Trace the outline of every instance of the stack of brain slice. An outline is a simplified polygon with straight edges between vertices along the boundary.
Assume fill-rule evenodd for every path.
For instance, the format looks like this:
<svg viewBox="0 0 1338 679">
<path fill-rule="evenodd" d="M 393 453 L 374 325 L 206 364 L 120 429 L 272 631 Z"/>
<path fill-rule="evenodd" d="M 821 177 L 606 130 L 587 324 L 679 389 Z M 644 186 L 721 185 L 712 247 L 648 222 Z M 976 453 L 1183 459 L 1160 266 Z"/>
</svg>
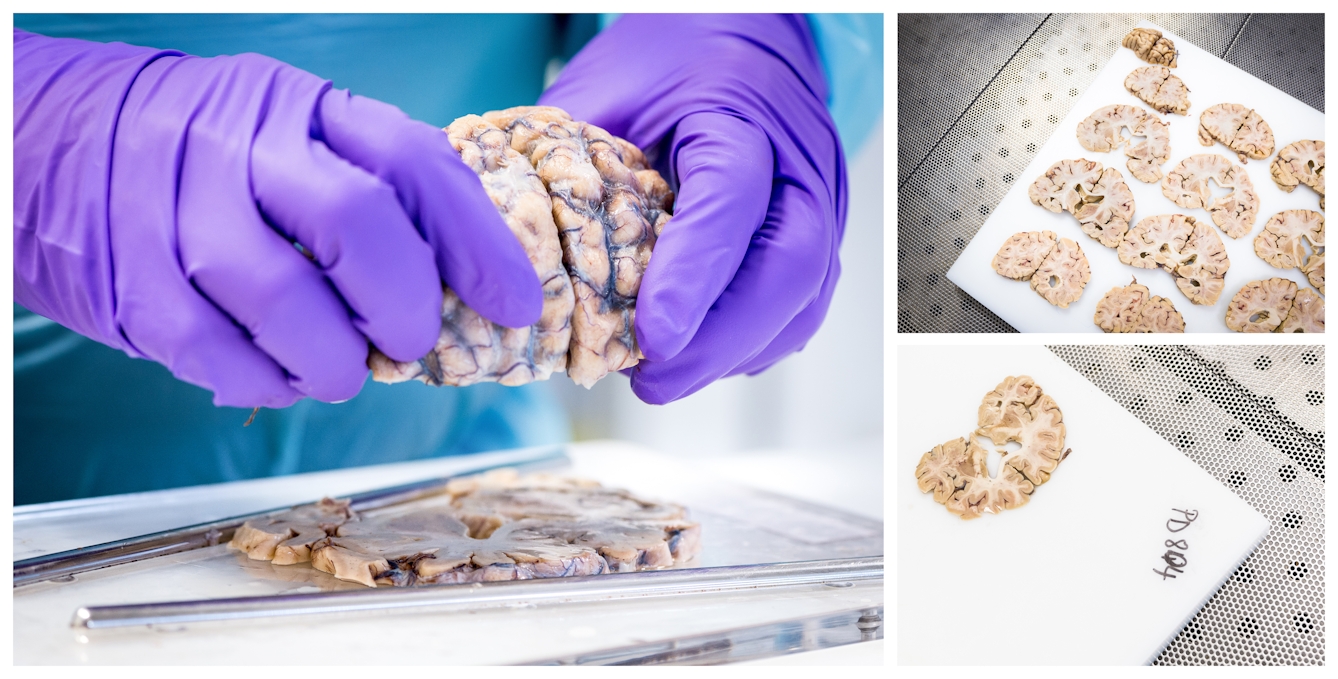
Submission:
<svg viewBox="0 0 1338 679">
<path fill-rule="evenodd" d="M 648 165 L 640 149 L 596 126 L 572 120 L 564 111 L 551 107 L 520 107 L 456 119 L 446 130 L 454 147 L 483 181 L 484 188 L 526 250 L 544 288 L 542 319 L 531 327 L 515 329 L 494 325 L 464 305 L 452 291 L 446 289 L 441 332 L 434 350 L 418 361 L 399 364 L 374 349 L 368 359 L 375 380 L 391 383 L 415 379 L 429 384 L 462 386 L 491 380 L 512 386 L 547 379 L 554 372 L 566 371 L 576 383 L 589 387 L 609 373 L 634 366 L 642 358 L 634 337 L 635 299 L 656 239 L 669 220 L 673 195 L 664 179 Z"/>
<path fill-rule="evenodd" d="M 1057 239 L 1052 231 L 1016 233 L 1003 244 L 992 261 L 992 268 L 1001 275 L 1016 280 L 1030 280 L 1032 289 L 1053 305 L 1065 308 L 1079 299 L 1090 277 L 1090 267 L 1085 255 L 1076 243 L 1066 238 Z"/>
<path fill-rule="evenodd" d="M 1066 432 L 1062 414 L 1055 401 L 1027 376 L 1009 376 L 984 397 L 978 410 L 977 427 L 971 435 L 941 444 L 923 455 L 916 468 L 917 485 L 923 493 L 929 493 L 950 512 L 965 520 L 1019 507 L 1027 503 L 1037 487 L 1047 482 L 1066 454 L 1064 444 Z M 977 437 L 987 438 L 997 447 L 1016 441 L 1020 448 L 1010 452 L 999 450 L 1003 457 L 997 475 L 991 477 L 986 462 L 989 451 L 977 441 Z"/>
<path fill-rule="evenodd" d="M 286 565 L 309 563 L 314 569 L 369 586 L 461 583 L 586 575 L 664 568 L 689 562 L 700 552 L 700 525 L 689 519 L 683 506 L 649 501 L 622 490 L 605 488 L 596 482 L 541 475 L 519 476 L 512 469 L 452 482 L 440 497 L 416 502 L 407 510 L 391 508 L 363 516 L 350 511 L 346 501 L 327 500 L 243 524 L 229 544 L 255 558 Z"/>
</svg>

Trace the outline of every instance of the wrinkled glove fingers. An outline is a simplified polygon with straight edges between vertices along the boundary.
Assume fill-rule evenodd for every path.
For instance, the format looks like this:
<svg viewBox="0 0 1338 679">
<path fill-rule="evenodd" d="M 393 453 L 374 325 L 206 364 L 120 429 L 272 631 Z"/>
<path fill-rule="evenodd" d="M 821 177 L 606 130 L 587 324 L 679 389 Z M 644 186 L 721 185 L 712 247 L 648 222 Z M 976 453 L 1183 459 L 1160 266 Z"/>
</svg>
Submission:
<svg viewBox="0 0 1338 679">
<path fill-rule="evenodd" d="M 335 90 L 326 93 L 319 106 L 319 128 L 316 132 L 335 154 L 390 184 L 424 240 L 431 246 L 440 275 L 468 306 L 494 322 L 509 327 L 522 327 L 538 322 L 544 298 L 538 277 L 518 239 L 508 229 L 475 173 L 461 161 L 444 131 L 410 119 L 394 106 Z"/>
<path fill-rule="evenodd" d="M 673 217 L 658 240 L 638 293 L 636 328 L 639 349 L 652 361 L 665 361 L 679 354 L 694 336 L 711 307 L 735 276 L 754 236 L 766 217 L 775 159 L 767 136 L 753 123 L 720 113 L 699 113 L 685 117 L 676 127 L 674 167 L 680 184 Z"/>
<path fill-rule="evenodd" d="M 251 157 L 254 191 L 262 211 L 281 233 L 306 248 L 352 312 L 352 324 L 363 336 L 360 362 L 365 361 L 367 339 L 394 360 L 413 361 L 430 351 L 439 333 L 442 297 L 441 284 L 429 246 L 420 238 L 396 197 L 393 189 L 372 175 L 344 161 L 319 142 L 283 129 L 261 128 Z"/>
<path fill-rule="evenodd" d="M 319 269 L 265 222 L 252 203 L 237 201 L 218 202 L 210 199 L 217 191 L 246 191 L 229 183 L 246 183 L 246 168 L 228 168 L 213 157 L 193 157 L 188 149 L 183 162 L 183 174 L 192 178 L 180 189 L 181 261 L 186 274 L 199 290 L 249 332 L 252 342 L 277 362 L 288 374 L 289 383 L 301 393 L 323 401 L 345 400 L 357 394 L 366 378 L 367 341 L 354 327 L 344 306 Z"/>
<path fill-rule="evenodd" d="M 753 238 L 753 243 L 732 281 L 708 312 L 699 329 L 683 351 L 668 361 L 638 363 L 631 384 L 637 396 L 648 403 L 663 404 L 691 394 L 758 356 L 806 308 L 820 296 L 835 246 L 833 230 L 824 226 L 831 220 L 822 198 L 793 183 L 781 179 L 773 191 L 767 221 Z"/>
</svg>

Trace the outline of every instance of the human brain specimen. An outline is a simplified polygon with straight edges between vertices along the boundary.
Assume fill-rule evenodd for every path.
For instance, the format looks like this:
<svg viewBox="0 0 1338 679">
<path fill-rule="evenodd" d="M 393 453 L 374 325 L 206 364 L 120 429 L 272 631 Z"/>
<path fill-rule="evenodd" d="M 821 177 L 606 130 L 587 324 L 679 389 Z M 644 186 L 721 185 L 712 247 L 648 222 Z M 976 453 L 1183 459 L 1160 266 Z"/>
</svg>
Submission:
<svg viewBox="0 0 1338 679">
<path fill-rule="evenodd" d="M 1239 290 L 1231 301 L 1226 314 L 1226 324 L 1232 330 L 1239 332 L 1271 332 L 1277 329 L 1286 317 L 1297 294 L 1298 286 L 1293 282 L 1284 278 L 1273 278 L 1266 280 L 1249 282 Z"/>
<path fill-rule="evenodd" d="M 1169 125 L 1140 107 L 1125 105 L 1111 105 L 1099 109 L 1080 123 L 1077 129 L 1077 139 L 1086 150 L 1097 152 L 1108 152 L 1124 146 L 1127 158 L 1126 166 L 1134 177 L 1145 183 L 1152 183 L 1160 180 L 1163 175 L 1161 167 L 1170 157 Z M 1121 131 L 1127 127 L 1132 135 L 1146 137 L 1136 144 L 1133 139 L 1124 138 Z"/>
<path fill-rule="evenodd" d="M 1325 315 L 1323 298 L 1308 288 L 1303 288 L 1298 290 L 1287 316 L 1275 332 L 1282 333 L 1325 333 Z"/>
<path fill-rule="evenodd" d="M 1307 210 L 1284 210 L 1272 216 L 1254 241 L 1255 252 L 1266 262 L 1276 268 L 1297 268 L 1307 275 L 1312 285 L 1324 293 L 1324 215 L 1318 212 Z"/>
<path fill-rule="evenodd" d="M 1173 41 L 1163 36 L 1159 30 L 1138 27 L 1132 30 L 1123 40 L 1123 46 L 1130 49 L 1142 60 L 1151 64 L 1161 65 L 1173 68 L 1177 67 L 1177 53 Z"/>
<path fill-rule="evenodd" d="M 1205 208 L 1210 214 L 1214 223 L 1232 238 L 1241 238 L 1252 230 L 1259 210 L 1260 200 L 1244 167 L 1232 164 L 1227 158 L 1217 154 L 1198 154 L 1187 157 L 1166 175 L 1162 182 L 1162 193 L 1182 208 Z M 1213 180 L 1221 187 L 1233 189 L 1231 193 L 1214 200 L 1208 180 Z"/>
<path fill-rule="evenodd" d="M 526 328 L 507 328 L 491 323 L 463 304 L 454 292 L 446 288 L 439 339 L 431 354 L 415 362 L 397 363 L 374 349 L 368 359 L 375 380 L 391 383 L 415 379 L 429 384 L 461 386 L 490 381 L 512 386 L 549 378 L 552 373 L 565 371 L 576 383 L 589 387 L 610 372 L 635 366 L 641 356 L 634 335 L 635 299 L 657 237 L 667 223 L 673 198 L 668 186 L 635 146 L 593 125 L 572 120 L 563 110 L 551 107 L 518 107 L 458 119 L 445 130 L 465 163 L 475 170 L 507 225 L 522 243 L 543 285 L 544 305 L 540 322 Z"/>
<path fill-rule="evenodd" d="M 250 557 L 285 565 L 309 562 L 313 569 L 368 586 L 463 583 L 588 575 L 665 568 L 689 562 L 701 551 L 701 525 L 689 519 L 682 506 L 652 501 L 590 481 L 538 475 L 520 476 L 512 470 L 502 470 L 451 482 L 440 496 L 417 501 L 409 508 L 393 507 L 362 515 L 350 511 L 347 501 L 327 500 L 243 524 L 229 544 Z M 272 546 L 301 546 L 286 561 Z"/>
<path fill-rule="evenodd" d="M 1052 166 L 1029 187 L 1028 194 L 1031 202 L 1052 212 L 1070 212 L 1078 220 L 1080 228 L 1088 235 L 1107 247 L 1116 247 L 1127 230 L 1135 209 L 1133 194 L 1118 171 L 1113 168 L 1104 168 L 1100 163 L 1084 159 L 1060 160 Z"/>
<path fill-rule="evenodd" d="M 1050 303 L 1063 308 L 1079 299 L 1086 284 L 1090 279 L 1090 265 L 1081 249 L 1074 241 L 1064 238 L 1057 239 L 1052 231 L 1016 233 L 1007 240 L 992 261 L 992 268 L 1001 275 L 1016 280 L 1030 280 L 1030 287 Z"/>
<path fill-rule="evenodd" d="M 1319 207 L 1324 210 L 1325 188 L 1325 143 L 1321 140 L 1301 140 L 1284 147 L 1270 166 L 1271 175 L 1276 185 L 1284 191 L 1290 193 L 1300 184 L 1308 185 L 1319 194 Z"/>
<path fill-rule="evenodd" d="M 1170 301 L 1160 296 L 1152 295 L 1148 287 L 1138 284 L 1136 279 L 1127 286 L 1113 288 L 1098 302 L 1093 322 L 1106 333 L 1147 333 L 1160 332 L 1183 333 L 1185 326 L 1183 318 Z"/>
<path fill-rule="evenodd" d="M 1065 431 L 1062 413 L 1055 402 L 1028 376 L 1010 376 L 984 397 L 978 410 L 977 427 L 970 436 L 956 439 L 937 446 L 923 455 L 916 467 L 917 486 L 952 513 L 963 519 L 974 519 L 986 514 L 994 514 L 1026 505 L 1037 487 L 1047 482 L 1066 454 L 1064 447 Z M 982 442 L 987 440 L 997 447 L 1015 441 L 1020 447 L 1014 451 L 995 450 L 1002 456 L 998 474 L 991 477 L 986 460 L 991 453 Z"/>
<path fill-rule="evenodd" d="M 1224 278 L 1230 267 L 1230 261 L 1223 243 L 1213 228 L 1186 215 L 1172 214 L 1146 217 L 1127 233 L 1116 252 L 1121 262 L 1138 268 L 1167 270 L 1174 277 L 1178 288 L 1195 304 L 1214 305 L 1224 288 Z"/>
<path fill-rule="evenodd" d="M 1127 90 L 1159 112 L 1186 115 L 1191 105 L 1188 96 L 1189 90 L 1181 79 L 1171 73 L 1169 68 L 1159 65 L 1151 65 L 1137 68 L 1127 76 L 1124 85 Z"/>
<path fill-rule="evenodd" d="M 1250 159 L 1262 159 L 1272 154 L 1276 145 L 1271 128 L 1256 111 L 1240 104 L 1222 103 L 1207 108 L 1201 113 L 1198 134 L 1199 142 L 1204 146 L 1211 146 L 1218 140 L 1236 152 L 1242 163 L 1246 163 Z"/>
</svg>

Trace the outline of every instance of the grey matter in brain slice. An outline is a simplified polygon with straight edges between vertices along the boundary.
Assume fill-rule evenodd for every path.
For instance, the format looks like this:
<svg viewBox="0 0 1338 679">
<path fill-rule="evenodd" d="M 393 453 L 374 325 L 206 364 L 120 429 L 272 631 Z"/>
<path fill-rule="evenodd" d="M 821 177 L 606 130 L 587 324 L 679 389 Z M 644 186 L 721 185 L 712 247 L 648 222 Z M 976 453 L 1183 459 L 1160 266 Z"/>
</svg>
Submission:
<svg viewBox="0 0 1338 679">
<path fill-rule="evenodd" d="M 1325 143 L 1321 140 L 1301 140 L 1288 145 L 1279 151 L 1277 156 L 1270 166 L 1270 171 L 1274 182 L 1281 190 L 1290 193 L 1300 184 L 1308 185 L 1319 194 L 1319 207 L 1324 210 L 1325 188 Z"/>
<path fill-rule="evenodd" d="M 1126 166 L 1137 180 L 1147 183 L 1159 181 L 1163 175 L 1161 167 L 1170 157 L 1169 125 L 1139 107 L 1127 105 L 1111 105 L 1100 108 L 1080 123 L 1077 129 L 1077 139 L 1086 150 L 1097 152 L 1115 151 L 1124 145 L 1127 158 Z M 1121 130 L 1127 127 L 1132 135 L 1145 137 L 1140 143 L 1124 137 Z"/>
<path fill-rule="evenodd" d="M 1181 79 L 1171 73 L 1169 68 L 1159 65 L 1151 65 L 1137 68 L 1127 76 L 1124 82 L 1125 88 L 1160 113 L 1175 113 L 1181 115 L 1186 115 L 1191 105 L 1188 96 L 1189 90 Z"/>
<path fill-rule="evenodd" d="M 1250 159 L 1262 159 L 1272 154 L 1275 147 L 1275 141 L 1271 128 L 1256 111 L 1240 104 L 1222 103 L 1207 108 L 1201 113 L 1198 134 L 1199 142 L 1204 146 L 1211 146 L 1218 140 L 1236 152 L 1242 163 L 1246 163 Z"/>
<path fill-rule="evenodd" d="M 1117 170 L 1103 167 L 1100 163 L 1084 159 L 1060 160 L 1053 165 L 1028 188 L 1028 195 L 1031 202 L 1052 212 L 1070 212 L 1078 220 L 1080 228 L 1088 235 L 1107 247 L 1116 247 L 1127 230 L 1135 208 L 1133 194 Z"/>
<path fill-rule="evenodd" d="M 1324 215 L 1310 210 L 1284 210 L 1271 217 L 1254 241 L 1254 248 L 1259 257 L 1275 268 L 1297 268 L 1307 275 L 1312 285 L 1324 293 Z M 1305 245 L 1309 244 L 1309 255 Z"/>
<path fill-rule="evenodd" d="M 1272 332 L 1280 326 L 1290 310 L 1298 289 L 1296 283 L 1284 278 L 1272 278 L 1267 280 L 1253 281 L 1242 287 L 1231 300 L 1226 313 L 1226 323 L 1229 329 L 1239 332 Z"/>
<path fill-rule="evenodd" d="M 1138 284 L 1135 278 L 1128 286 L 1113 288 L 1098 302 L 1093 322 L 1106 333 L 1149 333 L 1158 332 L 1183 333 L 1185 326 L 1181 315 L 1169 300 L 1152 294 L 1148 287 Z"/>
<path fill-rule="evenodd" d="M 1140 27 L 1132 30 L 1123 40 L 1123 46 L 1130 49 L 1142 60 L 1151 64 L 1161 65 L 1173 68 L 1177 67 L 1177 52 L 1173 42 L 1159 31 Z"/>
<path fill-rule="evenodd" d="M 576 121 L 559 108 L 518 107 L 485 114 L 484 118 L 507 132 L 513 148 L 529 159 L 553 199 L 553 215 L 561 240 L 563 255 L 575 294 L 577 310 L 572 317 L 572 339 L 566 372 L 578 384 L 589 387 L 608 373 L 634 366 L 641 357 L 634 335 L 635 298 L 656 240 L 670 218 L 672 195 L 667 183 L 650 167 L 640 149 L 594 125 Z"/>
<path fill-rule="evenodd" d="M 1259 210 L 1260 200 L 1244 167 L 1232 164 L 1227 158 L 1217 154 L 1198 154 L 1187 157 L 1168 173 L 1162 183 L 1162 193 L 1182 208 L 1202 208 L 1209 212 L 1214 223 L 1232 238 L 1241 238 L 1252 230 Z M 1219 186 L 1232 189 L 1231 193 L 1213 200 L 1209 180 L 1215 181 Z"/>
<path fill-rule="evenodd" d="M 1023 232 L 1015 234 L 1006 241 L 992 261 L 992 266 L 998 274 L 1017 280 L 1030 280 L 1030 287 L 1050 303 L 1065 308 L 1071 303 L 1079 299 L 1086 284 L 1090 279 L 1090 265 L 1080 247 L 1070 239 L 1057 239 L 1053 231 Z"/>
<path fill-rule="evenodd" d="M 1192 217 L 1176 214 L 1146 217 L 1127 233 L 1116 252 L 1122 263 L 1144 269 L 1163 269 L 1172 274 L 1179 289 L 1195 304 L 1212 305 L 1216 303 L 1224 287 L 1224 278 L 1230 267 L 1230 262 L 1224 245 L 1214 229 Z"/>
<path fill-rule="evenodd" d="M 1321 333 L 1325 332 L 1325 315 L 1323 298 L 1308 288 L 1303 288 L 1298 290 L 1287 316 L 1275 332 L 1284 333 Z"/>
</svg>

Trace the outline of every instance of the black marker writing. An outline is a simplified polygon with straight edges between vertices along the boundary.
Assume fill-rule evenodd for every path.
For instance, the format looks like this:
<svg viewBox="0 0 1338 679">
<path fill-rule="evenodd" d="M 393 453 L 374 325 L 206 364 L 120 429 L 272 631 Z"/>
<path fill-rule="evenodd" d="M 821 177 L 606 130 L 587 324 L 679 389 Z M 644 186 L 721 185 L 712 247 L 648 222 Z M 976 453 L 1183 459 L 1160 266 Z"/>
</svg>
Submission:
<svg viewBox="0 0 1338 679">
<path fill-rule="evenodd" d="M 1167 549 L 1161 557 L 1166 566 L 1161 570 L 1153 569 L 1154 573 L 1161 575 L 1163 580 L 1176 578 L 1178 574 L 1183 573 L 1187 563 L 1185 552 L 1190 548 L 1186 539 L 1166 539 L 1163 544 Z M 1166 529 L 1172 533 L 1180 533 L 1198 518 L 1198 512 L 1193 510 L 1172 509 L 1172 512 L 1179 513 L 1179 517 L 1173 517 L 1166 522 Z"/>
</svg>

